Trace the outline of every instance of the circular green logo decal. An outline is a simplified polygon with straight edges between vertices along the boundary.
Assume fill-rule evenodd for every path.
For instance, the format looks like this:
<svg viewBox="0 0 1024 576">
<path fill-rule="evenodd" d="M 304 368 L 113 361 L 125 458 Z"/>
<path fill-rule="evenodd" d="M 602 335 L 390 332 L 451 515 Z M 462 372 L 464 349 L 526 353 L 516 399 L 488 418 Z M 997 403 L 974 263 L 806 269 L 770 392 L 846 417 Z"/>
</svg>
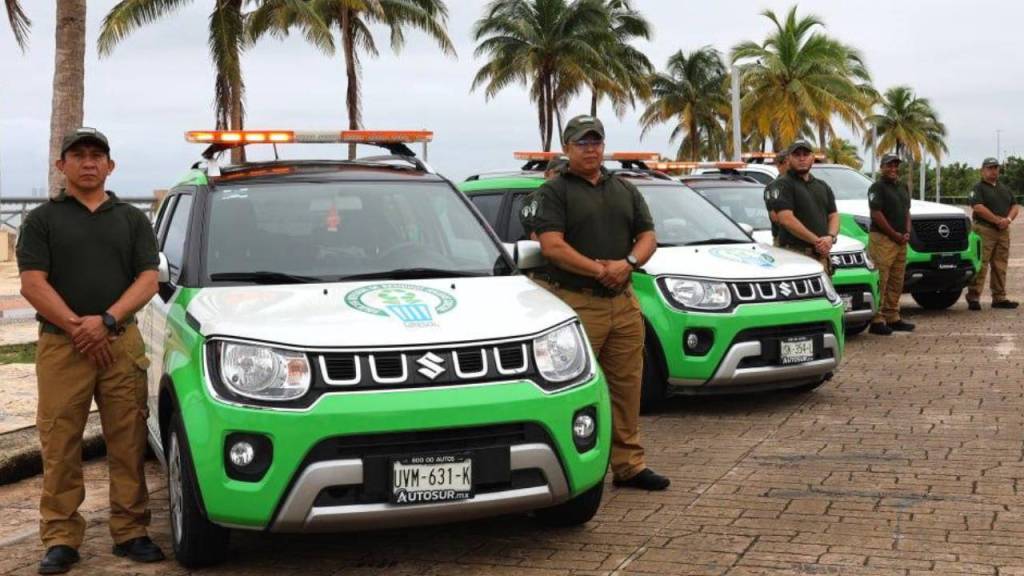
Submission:
<svg viewBox="0 0 1024 576">
<path fill-rule="evenodd" d="M 350 291 L 345 297 L 346 304 L 353 309 L 369 314 L 386 317 L 394 317 L 409 326 L 434 325 L 435 315 L 440 315 L 450 311 L 456 306 L 457 302 L 453 296 L 443 291 L 432 288 L 410 284 L 390 283 L 369 285 Z"/>
<path fill-rule="evenodd" d="M 747 249 L 714 247 L 709 250 L 709 254 L 715 257 L 735 262 L 767 268 L 771 268 L 776 266 L 775 260 L 773 256 L 766 252 Z"/>
</svg>

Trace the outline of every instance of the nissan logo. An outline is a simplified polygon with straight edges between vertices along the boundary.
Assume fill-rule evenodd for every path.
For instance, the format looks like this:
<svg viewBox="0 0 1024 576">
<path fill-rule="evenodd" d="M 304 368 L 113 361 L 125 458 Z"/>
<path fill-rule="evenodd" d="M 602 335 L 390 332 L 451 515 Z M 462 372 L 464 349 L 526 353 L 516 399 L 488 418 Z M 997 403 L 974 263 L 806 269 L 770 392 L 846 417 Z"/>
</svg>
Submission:
<svg viewBox="0 0 1024 576">
<path fill-rule="evenodd" d="M 937 230 L 938 234 L 944 239 L 949 237 L 951 232 L 949 226 L 945 224 L 941 224 Z"/>
</svg>

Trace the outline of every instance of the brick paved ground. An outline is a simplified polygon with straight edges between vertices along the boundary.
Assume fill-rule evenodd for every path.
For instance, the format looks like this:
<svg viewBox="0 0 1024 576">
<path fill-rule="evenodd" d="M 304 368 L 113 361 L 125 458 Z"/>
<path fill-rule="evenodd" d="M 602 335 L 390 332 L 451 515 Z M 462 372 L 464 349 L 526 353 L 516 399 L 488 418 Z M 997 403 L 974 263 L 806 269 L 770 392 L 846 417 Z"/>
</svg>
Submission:
<svg viewBox="0 0 1024 576">
<path fill-rule="evenodd" d="M 651 466 L 673 477 L 673 489 L 660 495 L 609 489 L 597 519 L 581 529 L 540 529 L 526 517 L 507 517 L 451 526 L 378 533 L 276 537 L 240 533 L 233 540 L 229 562 L 209 574 L 401 575 L 722 574 L 733 576 L 765 574 L 959 574 L 1024 575 L 1024 503 L 1018 494 L 1018 479 L 1023 472 L 1024 378 L 1022 311 L 970 313 L 962 302 L 946 313 L 924 313 L 906 299 L 907 316 L 920 327 L 917 333 L 886 338 L 863 336 L 850 341 L 841 373 L 817 392 L 803 396 L 787 394 L 712 400 L 675 399 L 663 413 L 642 420 Z M 0 489 L 0 572 L 32 574 L 42 550 L 33 532 L 38 478 Z M 104 520 L 104 467 L 90 464 L 89 530 L 80 574 L 184 573 L 175 563 L 141 567 L 111 556 Z M 169 548 L 164 479 L 153 464 L 152 483 L 156 489 L 154 537 Z M 1010 285 L 1018 298 L 1024 295 L 1024 260 L 1012 262 Z M 1023 241 L 1013 251 L 1024 255 Z"/>
</svg>

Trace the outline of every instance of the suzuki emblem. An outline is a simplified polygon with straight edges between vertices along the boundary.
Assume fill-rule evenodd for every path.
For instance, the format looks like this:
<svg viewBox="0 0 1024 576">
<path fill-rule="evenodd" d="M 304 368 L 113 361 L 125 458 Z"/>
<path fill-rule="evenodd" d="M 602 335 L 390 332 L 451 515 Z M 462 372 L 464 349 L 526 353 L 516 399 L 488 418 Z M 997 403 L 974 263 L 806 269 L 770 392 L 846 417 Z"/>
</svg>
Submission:
<svg viewBox="0 0 1024 576">
<path fill-rule="evenodd" d="M 418 373 L 431 380 L 435 379 L 446 370 L 443 365 L 444 359 L 431 352 L 429 352 L 416 360 L 416 362 L 420 367 Z"/>
<path fill-rule="evenodd" d="M 784 297 L 789 297 L 792 292 L 792 288 L 788 282 L 782 282 L 779 286 L 779 290 Z"/>
</svg>

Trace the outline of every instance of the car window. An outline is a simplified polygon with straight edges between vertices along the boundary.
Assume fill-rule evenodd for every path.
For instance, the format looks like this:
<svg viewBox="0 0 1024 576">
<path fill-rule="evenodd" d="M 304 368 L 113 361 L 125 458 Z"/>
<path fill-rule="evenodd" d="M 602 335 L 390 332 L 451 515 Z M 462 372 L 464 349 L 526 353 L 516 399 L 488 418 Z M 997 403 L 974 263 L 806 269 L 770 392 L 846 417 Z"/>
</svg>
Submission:
<svg viewBox="0 0 1024 576">
<path fill-rule="evenodd" d="M 873 182 L 865 175 L 852 169 L 832 167 L 827 168 L 817 167 L 812 167 L 811 173 L 814 177 L 825 181 L 831 188 L 837 200 L 867 200 L 868 190 Z"/>
<path fill-rule="evenodd" d="M 187 236 L 190 212 L 194 196 L 182 193 L 173 209 L 166 231 L 162 249 L 167 260 L 170 276 L 170 282 L 173 284 L 177 283 L 181 273 L 184 255 L 184 249 Z"/>
<path fill-rule="evenodd" d="M 740 172 L 743 176 L 749 177 L 754 179 L 758 182 L 762 184 L 766 185 L 772 182 L 775 178 L 768 174 L 762 172 L 749 170 L 744 170 Z"/>
<path fill-rule="evenodd" d="M 346 182 L 283 182 L 242 185 L 217 189 L 210 194 L 209 223 L 205 249 L 207 274 L 265 271 L 321 278 L 326 281 L 347 276 L 384 273 L 397 269 L 434 268 L 468 274 L 493 274 L 504 261 L 499 248 L 457 191 L 443 183 Z"/>
<path fill-rule="evenodd" d="M 710 242 L 714 240 L 742 242 L 750 242 L 746 233 L 712 204 L 693 190 L 685 186 L 657 185 L 639 185 L 638 186 L 648 205 L 655 223 L 655 229 L 659 245 L 681 245 Z"/>
<path fill-rule="evenodd" d="M 492 194 L 477 194 L 470 197 L 472 202 L 484 218 L 492 227 L 496 227 L 498 214 L 503 196 L 501 193 L 496 193 Z"/>
<path fill-rule="evenodd" d="M 747 187 L 708 187 L 701 189 L 700 193 L 717 206 L 728 216 L 736 222 L 749 224 L 756 230 L 771 229 L 771 223 L 763 197 L 763 188 L 749 186 Z"/>
<path fill-rule="evenodd" d="M 512 199 L 506 236 L 502 240 L 506 242 L 515 242 L 526 239 L 520 218 L 523 205 L 530 192 L 523 192 L 514 194 Z"/>
</svg>

